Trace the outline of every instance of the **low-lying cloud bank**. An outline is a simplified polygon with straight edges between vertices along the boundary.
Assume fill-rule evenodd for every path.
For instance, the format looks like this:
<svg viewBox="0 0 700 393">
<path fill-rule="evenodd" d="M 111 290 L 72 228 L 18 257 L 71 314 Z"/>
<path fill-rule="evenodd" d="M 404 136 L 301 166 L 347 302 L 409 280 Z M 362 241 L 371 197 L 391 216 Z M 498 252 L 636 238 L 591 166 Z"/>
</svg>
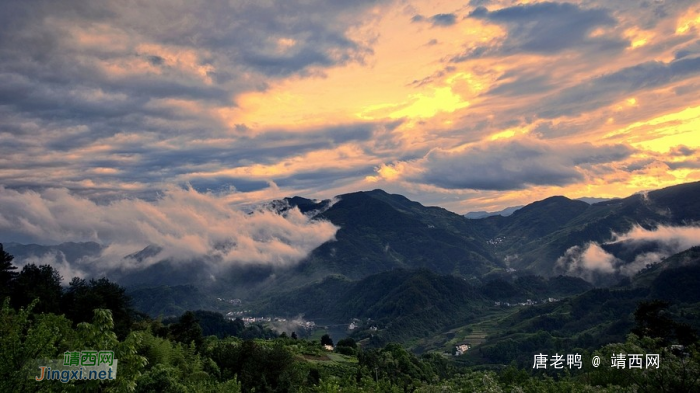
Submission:
<svg viewBox="0 0 700 393">
<path fill-rule="evenodd" d="M 261 209 L 248 213 L 228 205 L 224 196 L 198 192 L 193 189 L 170 188 L 156 200 L 125 199 L 102 205 L 73 194 L 66 189 L 48 189 L 41 191 L 17 191 L 0 187 L 0 242 L 51 244 L 66 242 L 96 242 L 104 246 L 100 257 L 84 257 L 70 264 L 60 252 L 53 255 L 37 255 L 34 262 L 54 264 L 73 276 L 84 276 L 86 272 L 142 269 L 164 260 L 179 263 L 197 261 L 216 268 L 247 265 L 270 266 L 275 267 L 292 265 L 304 259 L 313 249 L 334 238 L 338 228 L 328 221 L 312 220 L 295 208 L 281 214 L 267 209 Z"/>
<path fill-rule="evenodd" d="M 592 282 L 596 282 L 611 276 L 628 277 L 632 276 L 647 266 L 660 262 L 667 257 L 700 244 L 700 227 L 692 226 L 683 227 L 665 226 L 660 226 L 653 230 L 648 230 L 636 225 L 628 232 L 624 234 L 614 234 L 611 242 L 600 244 L 596 242 L 591 242 L 581 246 L 574 246 L 568 249 L 557 261 L 557 267 L 570 275 L 577 276 Z"/>
</svg>

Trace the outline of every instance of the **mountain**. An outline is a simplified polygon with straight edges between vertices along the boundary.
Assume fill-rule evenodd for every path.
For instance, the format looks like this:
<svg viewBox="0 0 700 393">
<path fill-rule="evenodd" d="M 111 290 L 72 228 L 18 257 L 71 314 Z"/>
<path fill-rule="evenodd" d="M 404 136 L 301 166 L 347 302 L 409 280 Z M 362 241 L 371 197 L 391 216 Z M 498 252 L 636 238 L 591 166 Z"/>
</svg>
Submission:
<svg viewBox="0 0 700 393">
<path fill-rule="evenodd" d="M 283 212 L 291 208 L 296 207 L 304 214 L 315 215 L 324 211 L 331 207 L 333 203 L 330 199 L 319 201 L 297 196 L 289 197 L 279 200 L 272 201 L 268 206 L 278 212 Z"/>
<path fill-rule="evenodd" d="M 161 316 L 178 316 L 189 310 L 195 310 L 205 308 L 211 309 L 214 300 L 195 287 L 190 285 L 179 285 L 177 286 L 163 286 L 129 290 L 127 293 L 133 300 L 133 307 L 138 310 L 147 314 L 154 318 Z"/>
<path fill-rule="evenodd" d="M 652 265 L 642 270 L 635 275 L 632 280 L 631 285 L 637 287 L 651 286 L 656 279 L 667 271 L 674 270 L 677 272 L 683 272 L 685 268 L 690 267 L 695 268 L 700 266 L 700 246 L 696 246 L 679 253 L 675 254 L 667 258 L 661 263 Z M 678 285 L 676 290 L 687 291 L 688 286 Z M 683 281 L 681 277 L 679 283 Z"/>
<path fill-rule="evenodd" d="M 648 229 L 653 229 L 661 225 L 686 226 L 700 223 L 700 181 L 633 195 L 622 199 L 615 199 L 590 205 L 584 202 L 573 200 L 560 196 L 553 197 L 530 204 L 507 217 L 496 216 L 472 221 L 481 233 L 490 238 L 491 251 L 499 258 L 507 262 L 510 268 L 548 276 L 557 273 L 557 260 L 565 254 L 568 249 L 575 246 L 581 247 L 590 242 L 604 243 L 613 239 L 613 233 L 623 234 L 629 231 L 636 225 Z"/>
<path fill-rule="evenodd" d="M 499 211 L 494 211 L 492 212 L 482 211 L 469 212 L 465 214 L 464 213 L 464 217 L 470 219 L 480 219 L 493 216 L 502 216 L 506 217 L 512 215 L 516 211 L 525 206 L 523 205 L 518 205 L 516 206 L 511 206 Z M 604 202 L 611 200 L 611 198 L 585 197 L 581 197 L 574 200 L 585 202 L 589 204 Z"/>
<path fill-rule="evenodd" d="M 693 248 L 671 256 L 663 263 L 652 266 L 638 273 L 625 283 L 611 288 L 596 288 L 555 302 L 513 310 L 502 309 L 507 316 L 497 321 L 493 329 L 496 333 L 492 334 L 478 347 L 478 351 L 470 351 L 464 360 L 470 364 L 506 363 L 515 362 L 521 365 L 532 365 L 532 353 L 581 352 L 612 342 L 622 342 L 635 325 L 635 313 L 641 302 L 661 299 L 673 305 L 662 313 L 669 337 L 677 333 L 670 327 L 673 323 L 686 332 L 690 329 L 700 332 L 700 292 L 696 291 L 700 283 L 700 247 Z"/>
<path fill-rule="evenodd" d="M 493 270 L 502 268 L 503 264 L 497 260 L 487 246 L 482 235 L 463 217 L 439 207 L 426 207 L 402 196 L 389 194 L 381 190 L 343 194 L 331 207 L 314 217 L 328 220 L 340 228 L 336 234 L 336 240 L 322 245 L 312 252 L 310 256 L 295 269 L 298 273 L 308 277 L 313 276 L 322 277 L 328 274 L 340 274 L 351 279 L 360 279 L 369 275 L 398 268 L 412 269 L 425 268 L 440 274 L 451 274 L 465 276 L 485 274 Z"/>
<path fill-rule="evenodd" d="M 85 242 L 81 243 L 69 242 L 53 245 L 23 244 L 9 242 L 3 244 L 6 251 L 15 257 L 16 261 L 33 260 L 40 262 L 46 259 L 48 263 L 53 258 L 59 262 L 64 260 L 68 263 L 77 263 L 81 258 L 88 257 L 99 256 L 103 249 L 100 244 L 93 242 Z"/>
<path fill-rule="evenodd" d="M 296 316 L 302 309 L 306 318 L 321 318 L 339 323 L 348 323 L 352 320 L 365 321 L 370 318 L 369 325 L 379 327 L 376 339 L 382 342 L 395 341 L 406 341 L 413 337 L 422 337 L 443 329 L 448 326 L 467 322 L 486 305 L 484 297 L 472 286 L 463 279 L 448 275 L 439 275 L 426 269 L 410 270 L 398 269 L 369 276 L 357 281 L 351 281 L 341 276 L 332 276 L 314 284 L 271 297 L 258 308 L 260 313 L 270 315 Z"/>
<path fill-rule="evenodd" d="M 165 260 L 142 269 L 126 269 L 107 272 L 107 276 L 132 289 L 142 289 L 151 287 L 193 285 L 209 293 L 234 298 L 254 298 L 266 293 L 304 286 L 330 275 L 339 274 L 355 281 L 371 275 L 395 269 L 428 269 L 437 273 L 468 277 L 478 277 L 493 271 L 503 270 L 504 266 L 490 250 L 481 233 L 463 217 L 439 207 L 427 207 L 399 195 L 393 195 L 379 190 L 341 194 L 332 200 L 316 201 L 297 196 L 273 202 L 266 207 L 281 212 L 294 207 L 315 219 L 327 220 L 339 227 L 334 240 L 326 243 L 311 252 L 309 256 L 293 267 L 278 267 L 249 265 L 227 268 L 223 268 L 207 255 L 187 263 Z M 145 258 L 156 254 L 160 249 L 158 245 L 150 245 L 140 251 L 124 256 L 129 265 L 136 265 Z M 32 246 L 43 252 L 50 249 Z"/>
<path fill-rule="evenodd" d="M 106 276 L 126 286 L 137 308 L 152 315 L 175 315 L 190 309 L 245 312 L 252 315 L 297 317 L 314 320 L 337 338 L 349 333 L 364 345 L 379 346 L 394 340 L 420 351 L 438 348 L 443 352 L 465 341 L 480 348 L 465 356 L 475 363 L 531 362 L 532 353 L 590 349 L 603 344 L 623 339 L 634 325 L 634 313 L 640 301 L 660 298 L 679 306 L 672 310 L 677 321 L 699 328 L 700 319 L 696 318 L 698 295 L 692 290 L 700 285 L 700 248 L 696 247 L 654 263 L 682 243 L 672 239 L 678 229 L 667 230 L 673 242 L 656 237 L 613 239 L 613 233 L 624 234 L 636 226 L 648 230 L 666 226 L 685 227 L 700 224 L 700 181 L 591 204 L 557 195 L 522 207 L 509 216 L 493 216 L 472 220 L 438 207 L 427 207 L 404 197 L 379 190 L 348 193 L 329 200 L 318 201 L 296 196 L 273 202 L 267 207 L 282 213 L 295 207 L 313 219 L 329 221 L 339 228 L 334 239 L 314 249 L 307 257 L 292 267 L 242 265 L 224 269 L 209 255 L 187 263 L 165 260 L 142 270 L 114 270 Z M 7 244 L 5 248 L 19 259 L 45 263 L 52 257 L 61 263 L 80 263 L 85 255 L 98 258 L 103 247 L 95 243 L 69 243 L 51 246 Z M 561 276 L 567 272 L 559 262 L 563 256 L 578 252 L 579 257 L 589 243 L 599 246 L 594 251 L 620 265 L 635 264 L 642 271 L 630 278 L 621 268 L 598 282 L 595 275 Z M 123 257 L 131 264 L 137 264 L 160 251 L 155 243 Z M 532 304 L 527 299 L 535 300 L 538 305 L 509 307 L 513 304 Z M 608 288 L 592 288 L 604 281 Z M 352 320 L 355 330 L 345 331 Z"/>
<path fill-rule="evenodd" d="M 575 199 L 581 201 L 588 203 L 589 204 L 593 204 L 597 203 L 604 202 L 614 199 L 619 199 L 617 198 L 608 198 L 590 197 L 583 197 L 579 198 Z"/>
<path fill-rule="evenodd" d="M 508 207 L 504 209 L 499 211 L 489 212 L 483 211 L 469 212 L 463 215 L 465 218 L 472 219 L 479 219 L 492 216 L 504 216 L 504 217 L 512 215 L 516 211 L 523 207 L 525 205 L 520 205 L 516 206 Z"/>
<path fill-rule="evenodd" d="M 210 294 L 235 298 L 258 298 L 267 294 L 305 286 L 331 275 L 340 275 L 352 281 L 395 269 L 427 269 L 438 274 L 468 278 L 476 283 L 498 277 L 533 274 L 547 277 L 571 273 L 558 260 L 574 250 L 581 253 L 588 243 L 600 244 L 602 252 L 612 255 L 618 263 L 634 263 L 639 255 L 657 252 L 667 245 L 647 242 L 608 243 L 613 239 L 613 233 L 625 233 L 635 226 L 650 229 L 663 225 L 688 226 L 700 222 L 700 181 L 591 204 L 557 195 L 522 207 L 509 216 L 495 216 L 472 220 L 438 207 L 427 207 L 401 196 L 376 190 L 344 194 L 330 200 L 317 201 L 297 196 L 273 202 L 267 207 L 282 212 L 295 207 L 314 219 L 327 220 L 339 227 L 335 239 L 316 248 L 304 259 L 293 267 L 249 266 L 223 268 L 207 255 L 188 263 L 165 260 L 142 270 L 117 270 L 105 272 L 107 276 L 132 289 L 176 285 L 193 285 Z M 20 262 L 27 260 L 44 263 L 52 259 L 60 263 L 74 264 L 84 256 L 98 257 L 102 249 L 98 243 L 68 243 L 52 246 L 8 244 L 6 248 Z M 159 245 L 152 245 L 123 258 L 133 265 L 159 250 Z M 623 276 L 610 275 L 608 282 L 613 283 Z M 596 279 L 583 275 L 579 275 L 589 280 Z"/>
<path fill-rule="evenodd" d="M 482 234 L 462 216 L 438 207 L 427 207 L 399 195 L 393 195 L 380 190 L 342 194 L 333 200 L 316 201 L 300 197 L 294 197 L 272 202 L 268 207 L 280 212 L 296 207 L 314 219 L 327 220 L 339 227 L 334 240 L 326 243 L 312 251 L 308 257 L 293 267 L 247 266 L 215 271 L 208 269 L 208 263 L 177 264 L 164 261 L 141 271 L 117 272 L 120 282 L 130 286 L 144 287 L 166 285 L 196 285 L 220 296 L 240 298 L 257 298 L 267 293 L 301 287 L 332 275 L 341 275 L 351 280 L 359 280 L 371 275 L 396 269 L 428 269 L 439 274 L 475 277 L 505 268 L 490 250 Z M 129 257 L 133 259 L 149 250 L 144 250 Z"/>
</svg>

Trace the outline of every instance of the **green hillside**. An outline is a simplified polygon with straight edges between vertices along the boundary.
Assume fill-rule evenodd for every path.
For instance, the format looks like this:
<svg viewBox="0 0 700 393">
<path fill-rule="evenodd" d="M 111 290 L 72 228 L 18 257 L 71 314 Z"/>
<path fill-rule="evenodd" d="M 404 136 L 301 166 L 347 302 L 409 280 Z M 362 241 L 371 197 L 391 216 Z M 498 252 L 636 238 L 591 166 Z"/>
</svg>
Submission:
<svg viewBox="0 0 700 393">
<path fill-rule="evenodd" d="M 622 341 L 638 324 L 636 312 L 643 302 L 665 301 L 668 306 L 663 311 L 665 338 L 672 342 L 697 339 L 696 333 L 700 331 L 700 297 L 697 290 L 700 286 L 700 247 L 694 248 L 667 258 L 666 262 L 654 266 L 639 273 L 625 284 L 612 288 L 597 288 L 556 302 L 528 307 L 521 307 L 513 311 L 503 310 L 497 324 L 490 326 L 490 335 L 462 360 L 470 364 L 505 364 L 514 361 L 522 366 L 532 361 L 532 353 L 577 352 L 582 353 L 611 342 Z M 465 327 L 478 326 L 489 314 L 482 316 L 473 324 Z"/>
<path fill-rule="evenodd" d="M 546 276 L 557 274 L 556 262 L 570 247 L 583 245 L 592 241 L 601 243 L 611 240 L 613 233 L 625 233 L 635 225 L 650 229 L 660 225 L 690 225 L 700 222 L 700 181 L 635 195 L 622 199 L 612 200 L 591 205 L 561 197 L 552 197 L 529 205 L 506 217 L 497 216 L 471 221 L 491 238 L 491 251 L 502 260 L 507 260 L 510 267 Z"/>
<path fill-rule="evenodd" d="M 339 277 L 329 277 L 319 283 L 271 297 L 258 308 L 260 313 L 271 315 L 295 316 L 301 313 L 308 319 L 321 318 L 347 324 L 354 319 L 363 320 L 366 328 L 373 326 L 380 328 L 375 338 L 378 343 L 391 341 L 404 342 L 415 337 L 423 337 L 443 329 L 448 326 L 466 322 L 485 306 L 485 299 L 477 290 L 462 279 L 451 276 L 441 276 L 425 269 L 415 271 L 397 270 L 376 274 L 355 282 Z M 369 318 L 372 322 L 366 323 Z"/>
<path fill-rule="evenodd" d="M 323 269 L 354 279 L 397 268 L 426 268 L 440 274 L 471 275 L 481 275 L 502 266 L 486 246 L 484 239 L 474 227 L 463 217 L 441 208 L 423 206 L 400 195 L 391 195 L 379 190 L 341 195 L 338 202 L 316 218 L 329 220 L 340 228 L 336 235 L 336 241 L 326 243 L 313 252 L 305 264 L 303 272 L 308 270 Z"/>
</svg>

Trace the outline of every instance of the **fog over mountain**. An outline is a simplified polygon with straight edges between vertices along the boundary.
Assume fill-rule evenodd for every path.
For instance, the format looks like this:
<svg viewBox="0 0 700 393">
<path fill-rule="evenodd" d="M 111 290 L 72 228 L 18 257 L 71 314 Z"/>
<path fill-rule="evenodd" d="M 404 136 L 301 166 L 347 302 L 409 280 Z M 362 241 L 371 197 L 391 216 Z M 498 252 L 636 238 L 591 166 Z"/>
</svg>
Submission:
<svg viewBox="0 0 700 393">
<path fill-rule="evenodd" d="M 256 265 L 285 266 L 297 263 L 322 243 L 333 239 L 338 228 L 328 221 L 311 219 L 294 208 L 280 214 L 268 209 L 246 212 L 229 205 L 225 197 L 189 189 L 174 188 L 166 190 L 157 200 L 151 202 L 138 199 L 124 199 L 105 204 L 98 204 L 86 198 L 75 195 L 64 189 L 48 189 L 40 191 L 19 191 L 0 188 L 0 229 L 3 242 L 54 244 L 65 242 L 90 242 L 84 255 L 68 255 L 64 247 L 27 249 L 18 259 L 18 263 L 55 263 L 66 277 L 99 274 L 111 270 L 141 270 L 164 260 L 179 263 L 195 261 L 217 267 L 236 265 Z"/>
<path fill-rule="evenodd" d="M 596 281 L 596 276 L 605 275 L 620 275 L 630 277 L 646 267 L 660 262 L 670 256 L 700 244 L 700 227 L 694 226 L 683 227 L 667 226 L 660 226 L 651 231 L 640 226 L 636 226 L 630 231 L 623 234 L 614 234 L 614 240 L 606 243 L 589 242 L 582 246 L 574 246 L 568 249 L 564 255 L 557 260 L 557 265 L 563 268 L 567 274 L 580 277 L 590 281 Z"/>
<path fill-rule="evenodd" d="M 345 194 L 331 200 L 317 201 L 301 197 L 285 198 L 245 211 L 231 205 L 225 194 L 203 193 L 193 189 L 171 188 L 153 201 L 126 199 L 100 204 L 62 189 L 23 191 L 0 188 L 0 239 L 15 256 L 17 264 L 52 264 L 66 279 L 104 275 L 141 286 L 199 284 L 217 281 L 223 286 L 244 294 L 247 289 L 264 284 L 302 286 L 336 273 L 355 280 L 392 269 L 427 269 L 435 272 L 477 279 L 506 271 L 547 276 L 566 274 L 604 285 L 629 276 L 668 256 L 700 244 L 699 212 L 695 204 L 700 191 L 700 183 L 690 183 L 592 205 L 563 197 L 553 197 L 522 207 L 507 217 L 493 216 L 473 221 L 438 207 L 426 207 L 401 196 L 378 190 Z"/>
</svg>

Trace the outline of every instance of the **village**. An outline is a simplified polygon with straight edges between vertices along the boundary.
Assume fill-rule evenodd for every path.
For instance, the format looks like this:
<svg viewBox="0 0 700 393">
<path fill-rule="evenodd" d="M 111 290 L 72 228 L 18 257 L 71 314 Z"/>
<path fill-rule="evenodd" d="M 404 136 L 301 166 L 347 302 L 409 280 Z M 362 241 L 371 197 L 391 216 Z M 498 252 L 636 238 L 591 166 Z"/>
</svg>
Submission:
<svg viewBox="0 0 700 393">
<path fill-rule="evenodd" d="M 539 301 L 534 301 L 530 299 L 526 299 L 526 301 L 513 303 L 502 301 L 495 301 L 494 306 L 500 307 L 504 307 L 527 306 L 531 306 L 539 304 L 558 302 L 560 300 L 555 298 L 550 297 Z"/>
</svg>

